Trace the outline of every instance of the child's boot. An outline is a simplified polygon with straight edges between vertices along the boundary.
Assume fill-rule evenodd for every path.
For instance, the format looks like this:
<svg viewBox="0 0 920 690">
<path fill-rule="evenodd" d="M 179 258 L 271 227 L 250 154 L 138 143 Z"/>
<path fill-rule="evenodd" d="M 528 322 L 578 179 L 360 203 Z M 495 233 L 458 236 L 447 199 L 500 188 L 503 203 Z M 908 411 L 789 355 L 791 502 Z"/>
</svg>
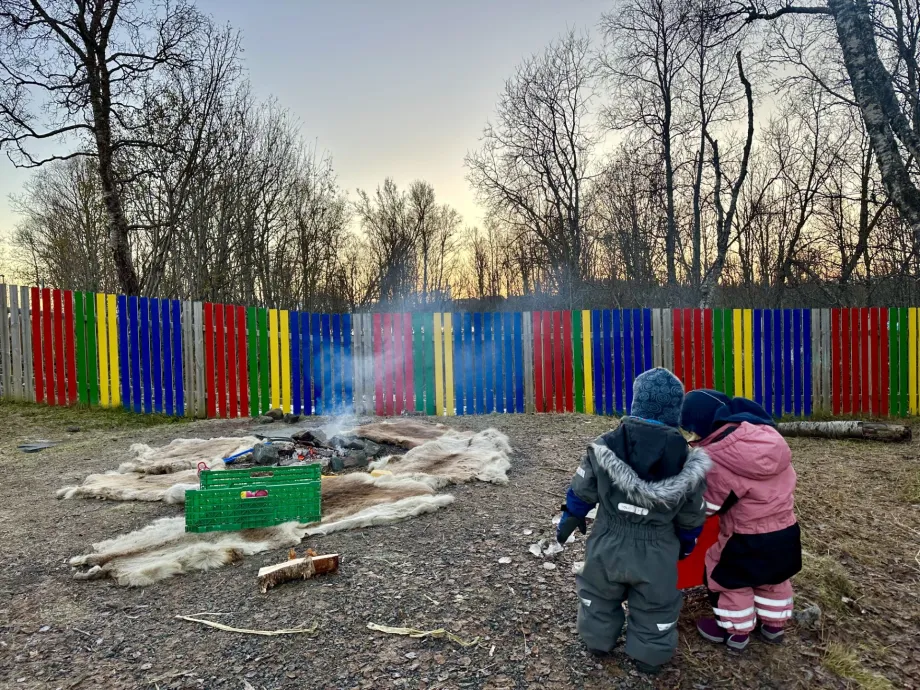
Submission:
<svg viewBox="0 0 920 690">
<path fill-rule="evenodd" d="M 635 665 L 637 670 L 643 674 L 652 675 L 658 675 L 661 671 L 661 666 L 652 665 L 641 661 L 635 660 Z"/>
<path fill-rule="evenodd" d="M 747 634 L 736 634 L 730 635 L 726 640 L 726 644 L 729 649 L 740 652 L 744 650 L 748 645 L 751 637 Z"/>
<path fill-rule="evenodd" d="M 772 644 L 781 644 L 784 639 L 784 628 L 772 626 L 766 624 L 762 624 L 759 629 L 761 635 L 764 640 L 765 641 Z"/>
<path fill-rule="evenodd" d="M 697 629 L 699 634 L 705 639 L 711 642 L 720 644 L 726 642 L 726 635 L 725 631 L 718 623 L 716 619 L 712 618 L 702 618 L 697 621 Z"/>
</svg>

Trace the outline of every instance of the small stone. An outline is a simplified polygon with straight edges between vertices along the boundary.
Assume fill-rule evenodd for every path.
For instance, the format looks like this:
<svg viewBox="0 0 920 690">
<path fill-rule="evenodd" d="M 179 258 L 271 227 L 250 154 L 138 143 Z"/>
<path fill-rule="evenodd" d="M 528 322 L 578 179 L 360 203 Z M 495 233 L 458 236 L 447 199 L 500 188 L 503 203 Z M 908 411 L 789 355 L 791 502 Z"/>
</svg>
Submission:
<svg viewBox="0 0 920 690">
<path fill-rule="evenodd" d="M 372 458 L 380 456 L 384 451 L 383 447 L 375 442 L 369 441 L 364 441 L 363 449 L 367 456 Z"/>
<path fill-rule="evenodd" d="M 65 430 L 69 433 L 76 433 L 81 431 L 81 428 L 78 426 L 68 426 Z"/>
<path fill-rule="evenodd" d="M 513 560 L 509 557 L 503 557 L 498 560 L 499 564 L 510 564 Z"/>
<path fill-rule="evenodd" d="M 526 529 L 523 531 L 523 535 L 528 536 L 532 535 L 533 534 L 533 530 L 531 529 Z"/>
<path fill-rule="evenodd" d="M 349 450 L 346 454 L 343 467 L 348 468 L 367 467 L 369 463 L 369 460 L 367 456 L 363 451 Z"/>
<path fill-rule="evenodd" d="M 266 413 L 266 416 L 271 417 L 273 420 L 278 421 L 283 419 L 285 414 L 282 409 L 278 408 L 273 408 Z"/>
<path fill-rule="evenodd" d="M 801 626 L 808 628 L 813 628 L 817 625 L 821 618 L 822 614 L 820 607 L 815 604 L 811 604 L 803 609 L 796 609 L 793 613 L 793 617 Z"/>
<path fill-rule="evenodd" d="M 149 670 L 153 667 L 151 663 L 145 663 L 140 666 L 140 670 L 145 671 Z"/>
<path fill-rule="evenodd" d="M 547 570 L 555 570 L 557 566 L 554 563 L 550 562 L 544 562 L 543 564 L 543 568 Z"/>
<path fill-rule="evenodd" d="M 330 466 L 333 472 L 342 472 L 345 468 L 345 459 L 341 457 L 333 457 L 330 462 Z"/>
<path fill-rule="evenodd" d="M 272 417 L 265 415 L 256 418 L 255 422 L 258 424 L 270 424 L 275 421 Z"/>
<path fill-rule="evenodd" d="M 410 652 L 406 654 L 405 653 L 405 658 L 409 659 L 413 659 L 417 658 L 418 654 L 414 652 Z"/>
<path fill-rule="evenodd" d="M 37 631 L 40 633 L 45 633 L 49 631 L 50 630 L 50 626 L 45 625 L 47 626 L 43 626 Z"/>
<path fill-rule="evenodd" d="M 291 424 L 298 423 L 301 419 L 301 415 L 297 414 L 290 413 L 284 415 L 283 419 L 284 423 Z"/>
</svg>

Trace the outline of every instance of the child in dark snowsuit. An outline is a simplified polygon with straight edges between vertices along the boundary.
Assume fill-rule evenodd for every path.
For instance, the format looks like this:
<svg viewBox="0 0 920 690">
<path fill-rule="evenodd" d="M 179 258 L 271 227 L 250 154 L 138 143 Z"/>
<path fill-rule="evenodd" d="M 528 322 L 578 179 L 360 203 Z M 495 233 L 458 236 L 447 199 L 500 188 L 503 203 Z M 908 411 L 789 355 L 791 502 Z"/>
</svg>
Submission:
<svg viewBox="0 0 920 690">
<path fill-rule="evenodd" d="M 696 447 L 705 448 L 713 463 L 705 496 L 708 513 L 720 515 L 720 538 L 707 552 L 705 564 L 706 578 L 715 617 L 698 620 L 697 629 L 704 638 L 738 651 L 745 649 L 759 619 L 762 638 L 775 643 L 782 641 L 785 622 L 792 616 L 793 592 L 790 578 L 801 569 L 800 532 L 793 509 L 796 474 L 791 464 L 791 451 L 767 412 L 755 402 L 744 398 L 730 398 L 715 390 L 697 390 L 688 394 L 683 403 L 681 427 L 701 438 Z"/>
<path fill-rule="evenodd" d="M 585 534 L 585 516 L 598 503 L 597 518 L 587 542 L 583 572 L 576 578 L 579 603 L 577 626 L 583 642 L 596 654 L 608 653 L 614 646 L 626 621 L 622 603 L 628 600 L 629 614 L 625 651 L 643 672 L 654 673 L 673 657 L 677 644 L 677 622 L 683 599 L 677 588 L 677 561 L 691 552 L 705 520 L 703 493 L 710 462 L 704 451 L 690 449 L 677 427 L 683 392 L 682 383 L 666 369 L 656 368 L 641 374 L 634 382 L 631 416 L 624 417 L 617 429 L 597 438 L 589 447 L 571 483 L 556 537 L 564 544 L 576 526 Z"/>
</svg>

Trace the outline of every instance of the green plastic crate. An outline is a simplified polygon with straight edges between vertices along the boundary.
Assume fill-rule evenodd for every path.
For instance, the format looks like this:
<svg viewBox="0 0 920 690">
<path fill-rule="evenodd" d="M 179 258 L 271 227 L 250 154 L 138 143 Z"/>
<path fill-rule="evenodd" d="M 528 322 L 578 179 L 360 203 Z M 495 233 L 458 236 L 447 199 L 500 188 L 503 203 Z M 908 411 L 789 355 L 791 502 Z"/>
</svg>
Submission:
<svg viewBox="0 0 920 690">
<path fill-rule="evenodd" d="M 289 484 L 250 484 L 244 487 L 200 489 L 186 491 L 186 532 L 231 531 L 267 527 L 291 521 L 310 523 L 319 521 L 321 516 L 321 481 L 303 481 Z"/>
<path fill-rule="evenodd" d="M 230 469 L 214 471 L 204 470 L 199 475 L 201 489 L 222 488 L 233 488 L 258 484 L 262 485 L 285 484 L 303 481 L 319 481 L 321 477 L 321 467 L 319 462 L 307 465 L 280 467 L 258 467 L 243 469 Z"/>
</svg>

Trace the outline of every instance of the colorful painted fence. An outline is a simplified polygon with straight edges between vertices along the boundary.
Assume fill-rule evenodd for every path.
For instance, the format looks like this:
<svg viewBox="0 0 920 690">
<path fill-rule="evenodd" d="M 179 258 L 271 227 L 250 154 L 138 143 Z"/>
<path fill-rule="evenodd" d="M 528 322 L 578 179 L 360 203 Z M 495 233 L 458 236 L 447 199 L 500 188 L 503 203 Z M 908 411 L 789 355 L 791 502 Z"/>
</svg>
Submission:
<svg viewBox="0 0 920 690">
<path fill-rule="evenodd" d="M 671 367 L 688 389 L 709 387 L 755 399 L 776 416 L 814 414 L 899 416 L 919 413 L 918 308 L 790 309 L 648 309 L 479 313 L 430 313 L 328 314 L 27 287 L 0 285 L 0 394 L 3 398 L 59 405 L 122 406 L 135 412 L 227 418 L 259 415 L 274 407 L 297 414 L 458 415 L 505 413 L 552 413 L 623 414 L 631 408 L 634 377 L 654 366 Z"/>
</svg>

